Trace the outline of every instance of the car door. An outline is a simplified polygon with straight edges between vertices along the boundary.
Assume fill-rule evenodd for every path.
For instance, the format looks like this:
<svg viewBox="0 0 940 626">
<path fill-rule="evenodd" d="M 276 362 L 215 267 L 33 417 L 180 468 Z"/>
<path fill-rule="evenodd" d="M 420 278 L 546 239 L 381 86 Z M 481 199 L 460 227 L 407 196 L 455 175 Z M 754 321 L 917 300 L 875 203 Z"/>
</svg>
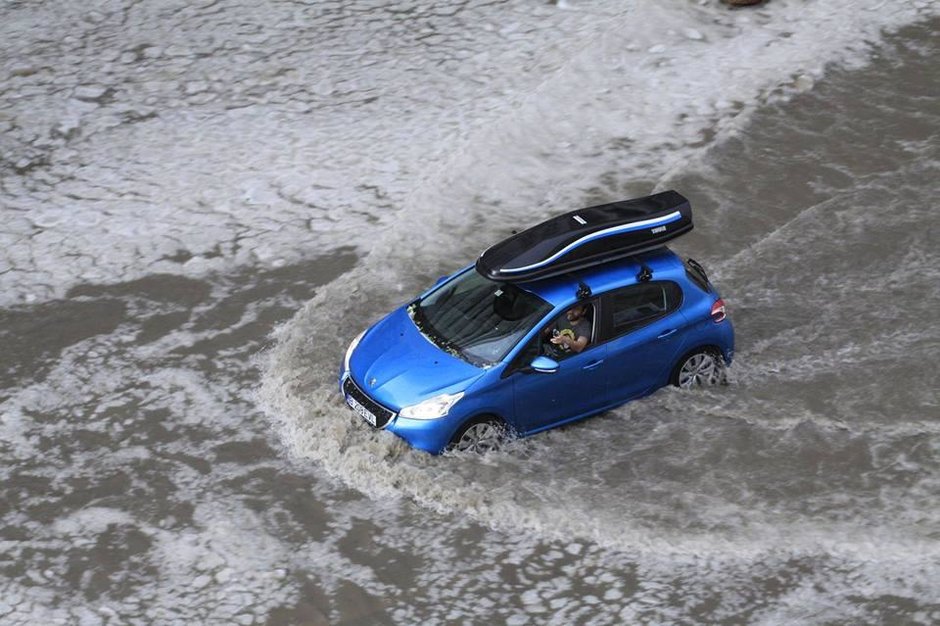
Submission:
<svg viewBox="0 0 940 626">
<path fill-rule="evenodd" d="M 667 382 L 668 374 L 684 345 L 686 320 L 679 310 L 682 298 L 681 287 L 672 281 L 653 281 L 630 286 L 604 295 L 602 302 L 604 336 L 608 338 L 606 359 L 608 384 L 606 392 L 610 402 L 622 402 L 648 393 Z"/>
<path fill-rule="evenodd" d="M 607 346 L 596 342 L 597 332 L 596 319 L 592 323 L 592 340 L 582 352 L 565 355 L 546 355 L 558 362 L 558 370 L 551 373 L 528 371 L 526 367 L 534 357 L 546 353 L 545 340 L 540 332 L 521 354 L 513 374 L 514 406 L 517 426 L 525 432 L 531 432 L 546 428 L 564 420 L 581 416 L 602 409 L 607 403 L 606 360 Z M 591 309 L 596 310 L 592 302 Z"/>
</svg>

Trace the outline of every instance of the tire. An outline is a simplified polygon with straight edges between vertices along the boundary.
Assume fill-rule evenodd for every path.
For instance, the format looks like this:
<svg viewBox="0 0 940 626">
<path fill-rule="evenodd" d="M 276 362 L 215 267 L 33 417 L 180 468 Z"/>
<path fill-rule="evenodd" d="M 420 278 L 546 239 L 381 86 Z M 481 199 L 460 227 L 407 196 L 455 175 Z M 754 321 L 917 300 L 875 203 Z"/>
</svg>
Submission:
<svg viewBox="0 0 940 626">
<path fill-rule="evenodd" d="M 490 415 L 470 420 L 461 427 L 453 437 L 448 447 L 448 451 L 471 452 L 483 454 L 492 450 L 497 450 L 502 445 L 508 431 L 505 424 L 499 419 Z"/>
<path fill-rule="evenodd" d="M 719 352 L 713 348 L 700 348 L 687 354 L 679 360 L 673 371 L 670 382 L 675 386 L 685 389 L 690 389 L 698 387 L 708 387 L 727 384 L 727 375 L 724 362 Z"/>
</svg>

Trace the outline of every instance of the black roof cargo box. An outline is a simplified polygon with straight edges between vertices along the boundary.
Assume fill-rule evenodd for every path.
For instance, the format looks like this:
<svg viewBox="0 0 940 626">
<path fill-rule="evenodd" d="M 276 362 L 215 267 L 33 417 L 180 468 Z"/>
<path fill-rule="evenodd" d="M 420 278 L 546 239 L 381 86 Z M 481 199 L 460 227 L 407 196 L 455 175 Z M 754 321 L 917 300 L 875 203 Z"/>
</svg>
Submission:
<svg viewBox="0 0 940 626">
<path fill-rule="evenodd" d="M 550 219 L 504 240 L 487 249 L 477 260 L 476 269 L 482 275 L 496 281 L 526 281 L 565 273 L 654 249 L 693 229 L 690 202 L 680 194 L 671 190 L 649 196 L 591 207 L 570 212 Z"/>
</svg>

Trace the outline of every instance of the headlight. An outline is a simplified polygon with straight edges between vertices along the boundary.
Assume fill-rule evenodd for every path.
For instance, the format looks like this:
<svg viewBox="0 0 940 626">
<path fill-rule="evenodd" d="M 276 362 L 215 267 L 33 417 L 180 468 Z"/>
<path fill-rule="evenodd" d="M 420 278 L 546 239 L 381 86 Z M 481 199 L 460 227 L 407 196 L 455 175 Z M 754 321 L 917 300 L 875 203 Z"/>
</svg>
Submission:
<svg viewBox="0 0 940 626">
<path fill-rule="evenodd" d="M 352 354 L 362 338 L 366 331 L 362 331 L 361 333 L 354 338 L 347 349 L 344 360 L 344 372 L 349 372 L 349 367 L 350 359 Z"/>
<path fill-rule="evenodd" d="M 402 408 L 399 415 L 403 417 L 415 419 L 432 419 L 446 416 L 453 405 L 463 397 L 464 392 L 460 392 L 455 394 L 442 394 L 422 402 L 418 404 Z"/>
</svg>

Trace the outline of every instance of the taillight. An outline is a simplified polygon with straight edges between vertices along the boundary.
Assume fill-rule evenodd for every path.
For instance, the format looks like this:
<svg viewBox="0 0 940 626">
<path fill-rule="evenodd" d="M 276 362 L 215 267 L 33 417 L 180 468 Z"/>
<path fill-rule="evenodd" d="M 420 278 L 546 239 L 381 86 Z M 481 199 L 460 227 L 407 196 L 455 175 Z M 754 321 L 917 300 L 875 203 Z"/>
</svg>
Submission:
<svg viewBox="0 0 940 626">
<path fill-rule="evenodd" d="M 725 305 L 722 299 L 718 299 L 712 305 L 710 314 L 712 319 L 715 323 L 719 323 L 723 321 L 726 317 L 726 310 Z"/>
</svg>

